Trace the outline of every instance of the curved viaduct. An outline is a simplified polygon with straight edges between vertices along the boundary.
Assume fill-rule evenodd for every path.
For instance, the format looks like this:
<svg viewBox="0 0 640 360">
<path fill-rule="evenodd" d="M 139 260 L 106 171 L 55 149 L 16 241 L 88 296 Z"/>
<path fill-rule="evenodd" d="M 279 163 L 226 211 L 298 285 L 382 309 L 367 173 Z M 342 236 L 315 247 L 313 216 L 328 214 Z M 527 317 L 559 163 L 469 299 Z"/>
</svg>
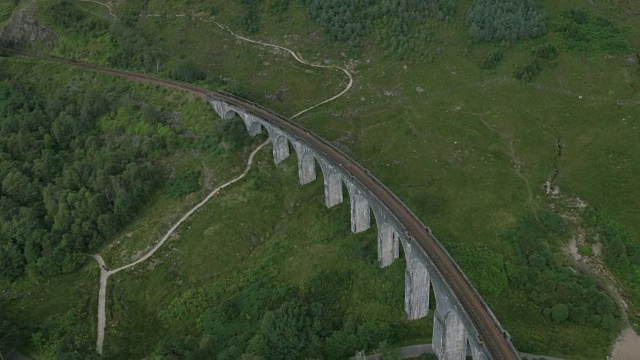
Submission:
<svg viewBox="0 0 640 360">
<path fill-rule="evenodd" d="M 325 186 L 325 203 L 329 208 L 343 202 L 342 183 L 346 184 L 351 205 L 351 228 L 355 233 L 367 230 L 371 223 L 370 215 L 373 210 L 378 230 L 378 258 L 382 267 L 390 265 L 399 255 L 399 246 L 403 247 L 406 261 L 405 282 L 405 310 L 410 321 L 427 316 L 429 308 L 430 287 L 433 287 L 436 299 L 432 341 L 433 349 L 439 359 L 455 360 L 464 359 L 468 348 L 474 359 L 516 359 L 520 358 L 507 333 L 453 259 L 425 225 L 388 189 L 359 164 L 310 131 L 278 114 L 246 100 L 223 92 L 214 92 L 198 87 L 152 76 L 36 54 L 14 51 L 19 55 L 72 65 L 163 86 L 186 90 L 206 99 L 223 119 L 229 120 L 237 114 L 242 118 L 250 135 L 257 136 L 265 127 L 272 143 L 275 163 L 279 163 L 290 155 L 290 142 L 297 155 L 300 184 L 306 184 L 316 179 L 316 161 L 320 164 Z"/>
<path fill-rule="evenodd" d="M 381 268 L 390 265 L 399 255 L 399 246 L 403 247 L 406 261 L 405 282 L 405 311 L 410 321 L 427 316 L 429 308 L 430 287 L 433 287 L 436 300 L 432 340 L 434 351 L 439 359 L 465 359 L 468 347 L 474 359 L 520 359 L 518 354 L 509 337 L 489 308 L 452 258 L 431 232 L 394 194 L 364 168 L 330 144 L 299 125 L 263 107 L 227 93 L 217 92 L 206 95 L 208 101 L 222 119 L 229 120 L 239 114 L 251 136 L 257 136 L 265 127 L 273 146 L 274 162 L 278 164 L 289 156 L 291 143 L 298 159 L 299 184 L 306 184 L 316 179 L 316 161 L 320 166 L 324 181 L 325 205 L 331 207 L 343 202 L 343 182 L 346 186 L 351 206 L 351 229 L 355 234 L 369 229 L 371 225 L 370 215 L 373 211 L 378 231 L 378 257 Z"/>
</svg>

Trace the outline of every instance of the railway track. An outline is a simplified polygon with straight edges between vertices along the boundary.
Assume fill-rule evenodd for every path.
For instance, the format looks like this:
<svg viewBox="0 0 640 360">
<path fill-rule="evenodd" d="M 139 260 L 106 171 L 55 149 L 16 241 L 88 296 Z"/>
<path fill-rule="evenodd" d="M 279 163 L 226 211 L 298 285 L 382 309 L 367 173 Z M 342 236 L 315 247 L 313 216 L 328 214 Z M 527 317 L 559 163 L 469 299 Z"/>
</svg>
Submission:
<svg viewBox="0 0 640 360">
<path fill-rule="evenodd" d="M 96 65 L 19 51 L 13 51 L 17 55 L 75 66 L 104 73 L 116 75 L 143 82 L 173 88 L 185 90 L 205 99 L 209 96 L 214 96 L 236 106 L 241 107 L 257 115 L 286 129 L 320 152 L 342 165 L 343 169 L 367 187 L 391 212 L 405 227 L 408 236 L 414 239 L 433 262 L 437 270 L 449 286 L 480 334 L 481 340 L 493 359 L 520 359 L 519 355 L 482 299 L 452 258 L 424 225 L 396 196 L 359 164 L 310 131 L 280 115 L 249 101 L 224 92 L 212 91 L 187 84 L 123 70 L 107 68 Z"/>
</svg>

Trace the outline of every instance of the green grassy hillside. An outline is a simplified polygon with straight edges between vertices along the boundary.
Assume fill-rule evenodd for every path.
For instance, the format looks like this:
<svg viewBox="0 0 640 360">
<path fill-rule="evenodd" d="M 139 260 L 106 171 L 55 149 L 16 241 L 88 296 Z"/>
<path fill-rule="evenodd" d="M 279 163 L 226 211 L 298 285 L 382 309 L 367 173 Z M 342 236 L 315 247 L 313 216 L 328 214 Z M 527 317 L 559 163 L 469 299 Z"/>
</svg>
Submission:
<svg viewBox="0 0 640 360">
<path fill-rule="evenodd" d="M 581 1 L 505 1 L 493 8 L 490 1 L 438 1 L 418 10 L 409 2 L 369 1 L 173 1 L 118 1 L 112 7 L 113 17 L 105 6 L 88 2 L 46 0 L 28 7 L 35 18 L 58 33 L 58 42 L 26 45 L 28 49 L 110 66 L 127 68 L 235 92 L 289 116 L 334 94 L 346 84 L 342 73 L 303 66 L 284 54 L 237 40 L 212 22 L 218 22 L 252 38 L 289 47 L 315 62 L 348 66 L 355 76 L 355 87 L 341 99 L 301 116 L 300 123 L 340 146 L 387 185 L 434 231 L 481 293 L 521 351 L 574 358 L 605 358 L 623 318 L 598 279 L 569 256 L 566 245 L 584 231 L 586 241 L 582 253 L 602 248 L 600 258 L 617 278 L 628 302 L 632 324 L 640 311 L 639 166 L 638 120 L 640 75 L 638 5 L 610 0 L 591 5 Z M 394 345 L 429 342 L 430 319 L 407 323 L 402 314 L 403 259 L 384 271 L 376 268 L 375 229 L 359 235 L 348 234 L 348 204 L 329 210 L 323 208 L 321 179 L 306 187 L 297 186 L 295 157 L 275 168 L 266 149 L 248 178 L 194 216 L 150 263 L 110 278 L 105 357 L 182 356 L 232 358 L 251 353 L 274 357 L 287 346 L 268 337 L 280 321 L 302 328 L 313 322 L 313 331 L 306 333 L 297 357 L 318 355 L 329 358 L 351 355 L 358 349 L 375 349 L 383 340 Z M 62 314 L 84 317 L 86 345 L 92 341 L 98 274 L 91 262 L 79 270 L 55 279 L 25 278 L 11 285 L 2 305 L 22 327 L 19 349 L 50 358 L 61 340 L 75 331 L 48 322 Z M 118 235 L 99 250 L 111 268 L 125 263 L 150 245 L 206 191 L 174 196 L 169 182 Z M 200 183 L 217 184 L 239 172 L 250 141 L 237 137 L 242 151 L 224 146 L 212 153 L 183 151 L 172 162 L 171 176 L 189 182 L 188 172 L 201 171 Z M 199 135 L 216 116 L 202 103 L 135 84 L 131 91 L 144 91 L 143 100 L 166 112 L 178 111 L 190 131 Z M 22 77 L 64 83 L 66 74 L 43 66 L 28 69 L 29 62 L 7 58 L 2 63 Z M 71 289 L 84 289 L 72 302 L 62 300 Z M 550 181 L 557 194 L 549 194 L 545 183 Z"/>
</svg>

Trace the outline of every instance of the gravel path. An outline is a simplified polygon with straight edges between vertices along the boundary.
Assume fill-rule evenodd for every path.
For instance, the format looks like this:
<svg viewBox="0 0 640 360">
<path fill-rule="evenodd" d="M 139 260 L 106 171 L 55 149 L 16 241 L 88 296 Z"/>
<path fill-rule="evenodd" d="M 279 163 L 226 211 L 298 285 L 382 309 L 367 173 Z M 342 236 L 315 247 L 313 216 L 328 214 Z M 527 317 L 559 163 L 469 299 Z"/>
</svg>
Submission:
<svg viewBox="0 0 640 360">
<path fill-rule="evenodd" d="M 97 254 L 93 256 L 100 266 L 100 285 L 99 292 L 97 338 L 96 347 L 96 351 L 101 355 L 104 341 L 104 332 L 106 321 L 105 311 L 106 305 L 106 287 L 108 277 L 121 271 L 132 267 L 149 259 L 155 252 L 161 248 L 164 244 L 180 225 L 201 207 L 207 203 L 216 193 L 230 185 L 244 178 L 251 168 L 255 155 L 271 141 L 267 140 L 261 144 L 251 153 L 244 172 L 239 176 L 233 179 L 213 190 L 205 198 L 186 213 L 173 225 L 156 245 L 140 259 L 116 269 L 112 270 L 107 270 L 105 263 L 101 256 Z"/>
<path fill-rule="evenodd" d="M 640 337 L 632 328 L 628 327 L 624 329 L 614 346 L 610 360 L 636 360 L 640 358 Z"/>
<path fill-rule="evenodd" d="M 238 39 L 248 42 L 278 49 L 286 51 L 297 61 L 301 63 L 312 67 L 330 69 L 336 69 L 342 71 L 347 76 L 349 80 L 347 85 L 341 92 L 334 96 L 297 113 L 289 118 L 293 119 L 301 115 L 322 105 L 332 101 L 342 96 L 352 88 L 354 81 L 352 74 L 346 69 L 342 67 L 330 65 L 322 65 L 311 63 L 304 59 L 300 54 L 282 46 L 267 43 L 250 39 L 237 34 L 228 28 L 219 23 L 215 22 L 216 25 L 222 29 L 225 30 Z"/>
</svg>

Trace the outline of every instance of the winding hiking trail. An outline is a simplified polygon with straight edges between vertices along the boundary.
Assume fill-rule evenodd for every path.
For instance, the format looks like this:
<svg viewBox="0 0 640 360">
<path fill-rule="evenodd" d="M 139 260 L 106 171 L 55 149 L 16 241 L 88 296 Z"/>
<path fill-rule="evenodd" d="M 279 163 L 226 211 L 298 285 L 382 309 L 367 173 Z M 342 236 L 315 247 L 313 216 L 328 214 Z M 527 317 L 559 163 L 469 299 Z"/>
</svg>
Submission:
<svg viewBox="0 0 640 360">
<path fill-rule="evenodd" d="M 106 319 L 106 297 L 107 281 L 109 277 L 121 271 L 135 266 L 147 260 L 154 255 L 155 252 L 160 249 L 179 226 L 200 208 L 204 205 L 218 192 L 223 189 L 244 178 L 251 168 L 255 155 L 271 141 L 267 140 L 254 149 L 250 155 L 247 164 L 243 173 L 237 177 L 220 186 L 209 193 L 203 200 L 188 211 L 172 226 L 155 246 L 142 257 L 133 262 L 113 270 L 108 270 L 103 258 L 98 254 L 92 255 L 98 264 L 100 269 L 100 273 L 98 305 L 98 315 L 96 349 L 97 353 L 102 354 L 103 350 Z M 318 107 L 341 97 L 352 88 L 354 81 L 352 74 L 343 67 L 328 65 L 321 65 L 310 63 L 305 60 L 297 53 L 287 48 L 277 45 L 262 42 L 249 39 L 236 34 L 229 29 L 218 23 L 214 23 L 221 28 L 227 31 L 233 36 L 241 40 L 265 46 L 272 47 L 286 51 L 297 61 L 303 64 L 314 67 L 330 69 L 338 69 L 345 73 L 349 80 L 345 88 L 338 94 L 330 98 L 301 111 L 290 117 L 292 119 Z"/>
<path fill-rule="evenodd" d="M 82 2 L 89 2 L 103 6 L 107 8 L 109 13 L 113 18 L 117 18 L 117 17 L 113 12 L 111 6 L 109 6 L 109 4 L 93 0 L 79 0 Z"/>
<path fill-rule="evenodd" d="M 349 81 L 346 87 L 341 92 L 334 96 L 297 113 L 289 118 L 295 118 L 307 112 L 336 99 L 342 96 L 352 88 L 354 81 L 352 74 L 346 69 L 342 67 L 331 65 L 322 65 L 311 63 L 305 60 L 300 54 L 282 46 L 262 42 L 246 38 L 233 32 L 233 31 L 219 23 L 212 22 L 222 29 L 228 32 L 236 38 L 244 41 L 264 46 L 276 48 L 287 52 L 297 61 L 308 66 L 319 68 L 332 69 L 337 69 L 343 72 L 348 77 Z"/>
</svg>

